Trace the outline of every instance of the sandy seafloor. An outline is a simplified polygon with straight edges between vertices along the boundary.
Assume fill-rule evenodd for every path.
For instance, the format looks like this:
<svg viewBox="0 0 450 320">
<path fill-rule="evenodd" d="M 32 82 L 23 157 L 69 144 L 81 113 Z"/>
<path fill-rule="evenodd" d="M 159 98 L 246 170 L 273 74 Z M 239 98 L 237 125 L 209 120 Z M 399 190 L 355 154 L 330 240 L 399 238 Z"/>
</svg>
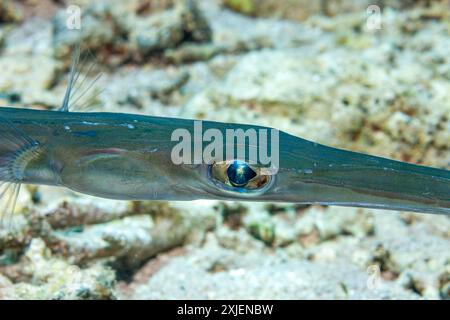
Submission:
<svg viewBox="0 0 450 320">
<path fill-rule="evenodd" d="M 71 45 L 80 41 L 97 61 L 86 82 L 93 78 L 92 71 L 102 72 L 103 76 L 81 100 L 88 110 L 171 116 L 266 125 L 324 144 L 401 160 L 450 169 L 450 3 L 444 1 L 383 1 L 380 29 L 368 30 L 366 9 L 370 1 L 275 1 L 269 0 L 175 1 L 73 1 L 82 7 L 81 35 L 66 29 L 67 4 L 32 0 L 16 1 L 0 0 L 0 105 L 41 109 L 55 109 L 60 106 L 67 81 Z M 28 186 L 22 188 L 12 223 L 14 227 L 0 229 L 0 299 L 293 299 L 450 299 L 450 220 L 448 216 L 352 208 L 213 201 L 132 203 L 99 199 L 59 188 Z"/>
</svg>

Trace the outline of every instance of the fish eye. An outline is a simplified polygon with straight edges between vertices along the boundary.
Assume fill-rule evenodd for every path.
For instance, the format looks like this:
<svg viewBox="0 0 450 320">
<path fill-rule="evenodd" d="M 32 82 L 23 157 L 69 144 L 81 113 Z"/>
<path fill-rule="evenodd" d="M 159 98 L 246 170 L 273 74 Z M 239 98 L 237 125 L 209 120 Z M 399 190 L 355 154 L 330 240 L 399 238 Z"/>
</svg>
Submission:
<svg viewBox="0 0 450 320">
<path fill-rule="evenodd" d="M 227 167 L 227 174 L 229 181 L 233 186 L 237 187 L 241 187 L 247 185 L 250 180 L 254 178 L 257 174 L 247 163 L 239 161 L 234 161 Z"/>
<path fill-rule="evenodd" d="M 243 161 L 237 160 L 230 161 L 214 163 L 210 165 L 210 177 L 215 183 L 229 191 L 242 192 L 240 193 L 251 192 L 260 192 L 265 190 L 269 186 L 273 176 L 263 174 L 261 168 L 252 166 Z"/>
</svg>

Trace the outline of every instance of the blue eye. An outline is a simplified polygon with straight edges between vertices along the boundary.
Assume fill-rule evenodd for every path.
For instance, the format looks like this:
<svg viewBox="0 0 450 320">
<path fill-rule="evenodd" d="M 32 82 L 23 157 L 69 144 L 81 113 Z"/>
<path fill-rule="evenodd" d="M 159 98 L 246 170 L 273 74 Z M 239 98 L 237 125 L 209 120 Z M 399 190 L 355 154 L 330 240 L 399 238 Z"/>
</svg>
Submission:
<svg viewBox="0 0 450 320">
<path fill-rule="evenodd" d="M 243 161 L 239 160 L 230 160 L 232 161 L 217 162 L 210 165 L 208 172 L 208 178 L 213 182 L 215 186 L 220 188 L 221 191 L 228 192 L 238 193 L 241 195 L 252 196 L 260 194 L 264 192 L 269 188 L 270 188 L 274 180 L 274 176 L 263 173 L 260 167 L 256 165 L 254 166 L 250 165 Z"/>
<path fill-rule="evenodd" d="M 234 161 L 227 167 L 227 174 L 229 181 L 233 186 L 238 187 L 242 187 L 246 185 L 252 179 L 258 175 L 249 165 L 244 162 L 238 161 Z"/>
</svg>

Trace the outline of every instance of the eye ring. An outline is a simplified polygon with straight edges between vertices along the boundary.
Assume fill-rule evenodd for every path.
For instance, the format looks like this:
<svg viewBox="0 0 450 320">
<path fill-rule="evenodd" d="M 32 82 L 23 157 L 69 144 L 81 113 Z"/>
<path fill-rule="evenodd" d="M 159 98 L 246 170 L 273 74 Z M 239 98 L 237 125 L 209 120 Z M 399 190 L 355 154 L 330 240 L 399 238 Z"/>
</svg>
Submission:
<svg viewBox="0 0 450 320">
<path fill-rule="evenodd" d="M 211 182 L 222 191 L 224 191 L 235 194 L 239 194 L 247 196 L 262 194 L 271 187 L 275 179 L 274 175 L 263 174 L 260 167 L 255 167 L 243 161 L 237 160 L 229 160 L 229 161 L 210 163 L 208 170 L 208 177 Z"/>
</svg>

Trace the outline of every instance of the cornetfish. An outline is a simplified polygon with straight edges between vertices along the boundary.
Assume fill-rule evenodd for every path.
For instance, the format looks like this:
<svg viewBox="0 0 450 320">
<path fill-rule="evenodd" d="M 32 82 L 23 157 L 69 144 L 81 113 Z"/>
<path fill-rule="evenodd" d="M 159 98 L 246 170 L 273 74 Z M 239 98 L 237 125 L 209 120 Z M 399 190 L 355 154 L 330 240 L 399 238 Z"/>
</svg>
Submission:
<svg viewBox="0 0 450 320">
<path fill-rule="evenodd" d="M 213 159 L 209 162 L 177 163 L 173 159 L 173 151 L 180 140 L 173 141 L 173 133 L 180 129 L 194 136 L 195 120 L 100 112 L 73 112 L 68 110 L 69 99 L 73 85 L 72 75 L 61 109 L 57 111 L 49 111 L 4 107 L 0 107 L 0 182 L 14 186 L 17 194 L 20 184 L 52 185 L 64 187 L 83 193 L 100 197 L 125 200 L 183 200 L 210 199 L 279 202 L 349 206 L 443 214 L 450 214 L 450 170 L 427 167 L 339 149 L 308 141 L 280 131 L 278 135 L 277 144 L 279 162 L 275 171 L 263 170 L 267 165 L 256 162 L 251 164 L 244 158 Z M 201 121 L 202 130 L 214 129 L 216 133 L 226 136 L 227 130 L 258 131 L 272 129 L 258 126 L 207 121 Z M 263 147 L 275 150 L 274 146 L 248 144 L 248 148 L 257 151 Z M 224 143 L 223 150 L 227 150 L 234 141 Z M 202 148 L 208 145 L 207 141 L 201 141 Z"/>
</svg>

